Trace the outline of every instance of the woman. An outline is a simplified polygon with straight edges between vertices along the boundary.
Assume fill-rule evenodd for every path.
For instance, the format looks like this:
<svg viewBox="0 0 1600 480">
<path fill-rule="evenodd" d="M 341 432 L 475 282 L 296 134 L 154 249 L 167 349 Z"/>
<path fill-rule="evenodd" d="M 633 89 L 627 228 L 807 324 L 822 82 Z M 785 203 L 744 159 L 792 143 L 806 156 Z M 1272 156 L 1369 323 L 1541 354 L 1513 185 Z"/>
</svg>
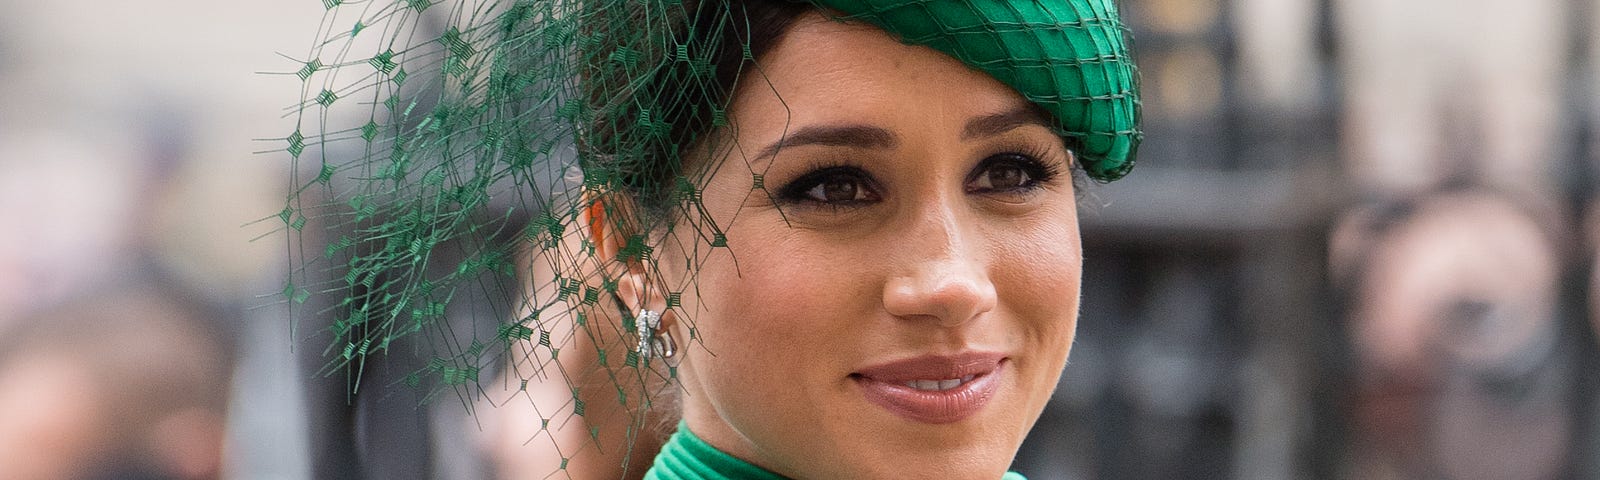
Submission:
<svg viewBox="0 0 1600 480">
<path fill-rule="evenodd" d="M 532 258 L 520 266 L 535 286 L 517 320 L 497 330 L 512 354 L 506 376 L 531 407 L 540 429 L 520 443 L 549 441 L 562 469 L 632 463 L 646 414 L 682 420 L 647 474 L 647 478 L 770 478 L 1001 477 L 1054 388 L 1073 339 L 1081 270 L 1072 169 L 1109 181 L 1127 172 L 1138 138 L 1133 70 L 1111 2 L 615 2 L 518 2 L 495 15 L 493 6 L 453 6 L 436 62 L 400 61 L 392 48 L 366 62 L 378 70 L 374 101 L 396 112 L 391 144 L 364 158 L 352 206 L 362 234 L 334 246 L 351 249 L 348 314 L 334 324 L 346 337 L 343 359 L 355 365 L 397 333 L 427 330 L 454 283 L 511 264 L 506 257 Z M 420 274 L 433 242 L 496 230 L 504 225 L 470 221 L 467 213 L 538 183 L 528 171 L 562 164 L 561 151 L 571 152 L 563 193 L 531 196 L 542 210 L 518 241 L 534 251 L 513 256 L 491 243 L 441 279 Z M 404 64 L 441 65 L 440 105 L 422 116 L 394 77 Z M 471 386 L 480 347 L 446 354 L 430 366 L 448 385 Z M 431 6 L 412 1 L 380 15 L 418 19 Z M 325 109 L 337 102 L 341 89 L 325 88 L 311 100 Z M 347 166 L 324 161 L 317 179 L 326 184 Z M 358 130 L 370 146 L 383 128 L 375 120 Z M 575 431 L 592 441 L 573 451 L 566 437 Z"/>
</svg>

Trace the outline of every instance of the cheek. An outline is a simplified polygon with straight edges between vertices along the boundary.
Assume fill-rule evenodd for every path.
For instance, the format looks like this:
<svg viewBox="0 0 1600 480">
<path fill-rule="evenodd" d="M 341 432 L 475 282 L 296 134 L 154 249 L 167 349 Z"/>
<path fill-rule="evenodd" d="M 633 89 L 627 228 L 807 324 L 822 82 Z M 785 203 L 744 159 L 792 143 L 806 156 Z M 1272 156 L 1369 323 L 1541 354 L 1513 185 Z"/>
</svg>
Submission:
<svg viewBox="0 0 1600 480">
<path fill-rule="evenodd" d="M 706 348 L 695 371 L 701 374 L 700 382 L 708 388 L 751 401 L 788 401 L 797 388 L 827 388 L 844 380 L 844 356 L 835 353 L 848 351 L 862 338 L 852 319 L 864 318 L 876 303 L 865 275 L 846 274 L 850 259 L 826 249 L 826 245 L 807 244 L 781 226 L 773 230 L 736 228 L 730 232 L 730 248 L 716 252 L 701 268 L 698 281 L 701 291 L 717 293 L 699 297 L 694 321 Z M 777 392 L 786 392 L 779 398 L 759 398 Z"/>
<path fill-rule="evenodd" d="M 1058 298 L 1069 291 L 1075 296 L 1081 278 L 1082 254 L 1080 237 L 1075 210 L 1053 208 L 1007 228 L 997 228 L 991 244 L 998 250 L 995 255 L 998 265 L 994 275 L 1001 279 L 1011 280 L 1032 279 L 1033 283 L 1026 286 L 1029 292 L 1047 291 L 1056 293 L 1045 297 Z"/>
<path fill-rule="evenodd" d="M 1004 314 L 1017 319 L 1026 349 L 1042 363 L 1038 373 L 1053 381 L 1064 363 L 1075 333 L 1082 279 L 1082 255 L 1075 213 L 1069 211 L 1044 217 L 995 240 L 997 261 L 990 272 L 998 294 L 999 306 Z"/>
</svg>

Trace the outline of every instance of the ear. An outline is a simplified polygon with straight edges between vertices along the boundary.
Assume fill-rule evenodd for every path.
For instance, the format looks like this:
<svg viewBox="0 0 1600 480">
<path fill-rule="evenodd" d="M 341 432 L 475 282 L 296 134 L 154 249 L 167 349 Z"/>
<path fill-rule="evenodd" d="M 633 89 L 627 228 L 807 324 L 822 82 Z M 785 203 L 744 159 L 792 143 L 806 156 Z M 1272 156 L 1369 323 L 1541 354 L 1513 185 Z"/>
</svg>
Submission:
<svg viewBox="0 0 1600 480">
<path fill-rule="evenodd" d="M 594 245 L 596 260 L 607 267 L 604 272 L 605 278 L 617 280 L 617 297 L 623 302 L 618 306 L 634 316 L 643 308 L 663 313 L 661 320 L 664 328 L 669 327 L 674 323 L 674 315 L 667 311 L 666 299 L 662 288 L 652 282 L 650 274 L 653 270 L 648 266 L 649 258 L 642 250 L 648 243 L 648 236 L 637 224 L 633 215 L 632 200 L 620 194 L 599 195 L 582 211 L 582 220 L 589 238 Z"/>
</svg>

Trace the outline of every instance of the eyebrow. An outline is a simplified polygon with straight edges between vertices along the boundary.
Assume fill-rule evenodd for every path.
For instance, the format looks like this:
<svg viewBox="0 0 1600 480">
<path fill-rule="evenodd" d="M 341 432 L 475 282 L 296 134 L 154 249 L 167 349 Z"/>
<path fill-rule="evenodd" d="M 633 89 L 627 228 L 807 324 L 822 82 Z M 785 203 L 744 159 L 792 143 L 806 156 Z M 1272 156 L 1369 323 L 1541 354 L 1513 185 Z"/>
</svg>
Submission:
<svg viewBox="0 0 1600 480">
<path fill-rule="evenodd" d="M 840 146 L 868 149 L 891 149 L 898 145 L 898 137 L 888 130 L 880 127 L 865 125 L 817 125 L 804 127 L 762 149 L 756 159 L 765 159 L 776 155 L 780 149 L 809 145 Z"/>
<path fill-rule="evenodd" d="M 961 136 L 962 140 L 971 140 L 998 135 L 1023 126 L 1036 125 L 1049 129 L 1052 127 L 1045 112 L 1036 105 L 1031 103 L 1015 108 L 1009 111 L 977 117 L 969 121 L 965 126 Z"/>
<path fill-rule="evenodd" d="M 814 125 L 801 128 L 762 149 L 754 159 L 758 161 L 769 159 L 785 148 L 814 145 L 850 147 L 864 149 L 892 149 L 898 145 L 899 139 L 893 132 L 878 126 L 855 124 L 840 125 Z M 967 121 L 961 136 L 962 140 L 971 140 L 998 135 L 1023 126 L 1036 125 L 1051 129 L 1046 113 L 1032 103 L 1004 112 L 980 116 Z"/>
</svg>

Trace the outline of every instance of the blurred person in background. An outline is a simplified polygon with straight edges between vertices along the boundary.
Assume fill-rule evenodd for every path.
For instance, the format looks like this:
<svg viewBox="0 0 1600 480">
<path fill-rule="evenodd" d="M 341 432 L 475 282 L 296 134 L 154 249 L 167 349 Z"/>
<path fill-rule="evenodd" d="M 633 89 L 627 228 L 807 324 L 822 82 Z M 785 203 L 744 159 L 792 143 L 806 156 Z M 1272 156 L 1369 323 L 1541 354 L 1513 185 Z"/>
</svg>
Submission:
<svg viewBox="0 0 1600 480">
<path fill-rule="evenodd" d="M 233 361 L 233 342 L 223 325 L 231 316 L 160 280 L 134 279 L 103 289 L 87 290 L 80 296 L 29 315 L 0 330 L 0 478 L 43 480 L 105 480 L 208 479 L 221 478 L 226 414 Z"/>
<path fill-rule="evenodd" d="M 229 405 L 227 476 L 238 478 L 306 478 L 304 429 L 290 347 L 291 329 L 280 310 L 268 307 L 245 310 L 239 306 L 266 303 L 255 297 L 281 288 L 282 248 L 274 241 L 250 241 L 269 229 L 243 226 L 273 210 L 285 187 L 262 178 L 275 178 L 282 169 L 275 161 L 251 153 L 263 149 L 252 140 L 273 127 L 276 111 L 294 87 L 275 88 L 276 78 L 259 73 L 292 44 L 282 33 L 323 10 L 320 2 L 235 2 L 208 4 L 171 0 L 139 2 L 29 2 L 0 0 L 0 216 L 7 224 L 0 231 L 0 344 L 33 329 L 39 310 L 66 302 L 83 303 L 120 272 L 159 271 L 171 288 L 229 308 L 227 316 L 209 319 L 241 329 L 238 357 L 242 370 Z M 78 342 L 56 347 L 52 340 L 27 340 L 31 351 L 84 357 L 67 363 L 26 360 L 34 354 L 7 355 L 2 367 L 13 380 L 25 373 L 51 382 L 27 383 L 34 394 L 84 400 L 84 405 L 117 405 L 108 392 L 140 392 L 135 378 L 96 382 L 90 390 L 69 385 L 73 371 L 92 371 L 110 355 L 70 345 L 112 342 L 113 338 L 88 338 L 113 329 L 85 322 Z M 32 422 L 46 420 L 43 410 L 6 408 L 0 426 L 9 440 L 17 414 Z M 0 479 L 48 478 L 12 472 L 14 449 L 8 444 L 0 449 Z M 140 416 L 120 407 L 86 425 Z M 8 402 L 22 398 L 9 379 L 0 394 Z M 96 431 L 99 446 L 113 442 L 110 431 Z M 90 458 L 84 450 L 61 448 L 49 450 Z M 31 462 L 51 457 L 18 453 Z"/>
<path fill-rule="evenodd" d="M 1504 195 L 1466 188 L 1443 191 L 1354 212 L 1334 232 L 1332 271 L 1347 300 L 1347 321 L 1355 352 L 1349 459 L 1345 479 L 1440 478 L 1502 480 L 1559 478 L 1565 472 L 1575 418 L 1570 396 L 1574 374 L 1571 343 L 1564 334 L 1558 287 L 1565 265 L 1561 259 L 1566 235 L 1546 227 L 1558 223 Z"/>
<path fill-rule="evenodd" d="M 1583 102 L 1563 101 L 1576 91 L 1581 48 L 1583 2 L 1530 0 L 1508 9 L 1502 2 L 1339 0 L 1330 2 L 1338 26 L 1343 100 L 1341 143 L 1353 208 L 1336 217 L 1330 247 L 1332 272 L 1344 299 L 1346 331 L 1354 357 L 1351 374 L 1355 393 L 1342 408 L 1348 428 L 1346 478 L 1543 479 L 1585 475 L 1573 460 L 1584 455 L 1584 406 L 1573 400 L 1585 394 L 1582 354 L 1595 348 L 1574 340 L 1575 310 L 1564 286 L 1578 266 L 1569 239 L 1586 181 L 1569 182 L 1581 137 Z"/>
</svg>

